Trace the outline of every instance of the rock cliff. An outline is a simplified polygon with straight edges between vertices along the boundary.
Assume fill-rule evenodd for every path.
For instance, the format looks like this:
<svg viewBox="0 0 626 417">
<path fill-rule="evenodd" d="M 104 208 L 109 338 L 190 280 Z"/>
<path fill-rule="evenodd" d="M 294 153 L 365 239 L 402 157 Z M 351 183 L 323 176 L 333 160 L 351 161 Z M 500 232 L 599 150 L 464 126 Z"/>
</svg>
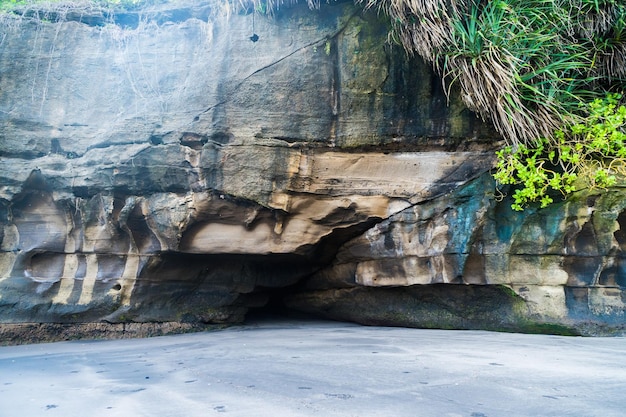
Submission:
<svg viewBox="0 0 626 417">
<path fill-rule="evenodd" d="M 618 190 L 600 195 L 588 193 L 548 209 L 513 213 L 497 196 L 488 172 L 500 138 L 463 106 L 454 93 L 448 98 L 434 73 L 419 59 L 388 43 L 384 20 L 349 3 L 333 3 L 313 12 L 304 6 L 282 9 L 273 18 L 243 12 L 220 18 L 213 3 L 178 3 L 133 12 L 115 13 L 72 7 L 4 15 L 0 27 L 0 320 L 5 326 L 23 323 L 226 323 L 242 321 L 249 308 L 263 307 L 278 290 L 290 307 L 334 318 L 394 325 L 563 332 L 593 334 L 623 331 L 625 322 L 622 226 L 626 201 Z"/>
</svg>

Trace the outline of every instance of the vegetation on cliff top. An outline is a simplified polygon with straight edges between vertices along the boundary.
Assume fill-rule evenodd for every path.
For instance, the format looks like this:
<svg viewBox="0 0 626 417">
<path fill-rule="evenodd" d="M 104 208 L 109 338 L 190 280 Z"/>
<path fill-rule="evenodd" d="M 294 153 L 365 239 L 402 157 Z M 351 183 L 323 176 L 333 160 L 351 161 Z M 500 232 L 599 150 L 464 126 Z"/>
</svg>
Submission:
<svg viewBox="0 0 626 417">
<path fill-rule="evenodd" d="M 390 17 L 393 27 L 392 37 L 404 46 L 409 53 L 417 53 L 430 62 L 449 86 L 458 85 L 466 105 L 484 119 L 491 121 L 509 144 L 499 153 L 495 178 L 501 184 L 515 186 L 513 209 L 522 210 L 525 205 L 538 201 L 544 207 L 552 202 L 555 191 L 566 195 L 581 187 L 608 187 L 625 180 L 626 150 L 624 143 L 626 128 L 626 109 L 622 104 L 622 92 L 626 84 L 626 4 L 616 0 L 365 0 L 367 6 L 381 9 Z"/>
<path fill-rule="evenodd" d="M 626 109 L 621 102 L 626 80 L 626 3 L 616 0 L 356 0 L 366 7 L 380 10 L 389 17 L 392 28 L 389 38 L 404 46 L 409 54 L 417 53 L 434 67 L 448 87 L 459 86 L 465 104 L 485 120 L 491 121 L 509 145 L 499 153 L 495 177 L 500 184 L 515 186 L 513 208 L 521 211 L 526 204 L 538 202 L 544 207 L 552 202 L 554 193 L 568 194 L 580 187 L 609 187 L 626 180 Z M 267 0 L 251 0 L 261 4 Z"/>
</svg>

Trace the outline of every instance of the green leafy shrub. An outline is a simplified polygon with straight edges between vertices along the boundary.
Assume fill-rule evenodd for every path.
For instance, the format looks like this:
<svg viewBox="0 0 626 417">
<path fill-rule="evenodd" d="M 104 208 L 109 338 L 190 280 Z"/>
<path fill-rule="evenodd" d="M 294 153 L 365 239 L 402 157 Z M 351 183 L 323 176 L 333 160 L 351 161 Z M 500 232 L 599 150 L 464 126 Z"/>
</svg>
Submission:
<svg viewBox="0 0 626 417">
<path fill-rule="evenodd" d="M 554 194 L 567 195 L 582 187 L 605 188 L 616 185 L 618 181 L 626 179 L 626 106 L 620 103 L 622 96 L 618 94 L 609 94 L 603 99 L 595 99 L 582 108 L 587 115 L 581 122 L 556 131 L 553 138 L 549 140 L 544 138 L 537 141 L 535 146 L 519 144 L 516 148 L 509 146 L 496 153 L 498 160 L 494 176 L 499 184 L 515 186 L 512 208 L 520 211 L 528 204 L 538 202 L 542 208 L 552 203 Z"/>
</svg>

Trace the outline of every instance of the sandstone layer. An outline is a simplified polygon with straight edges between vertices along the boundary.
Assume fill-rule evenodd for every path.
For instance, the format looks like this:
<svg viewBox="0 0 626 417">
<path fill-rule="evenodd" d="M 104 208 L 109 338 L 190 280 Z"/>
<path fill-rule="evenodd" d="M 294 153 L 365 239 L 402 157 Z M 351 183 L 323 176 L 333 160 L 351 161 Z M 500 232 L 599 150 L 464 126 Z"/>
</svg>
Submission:
<svg viewBox="0 0 626 417">
<path fill-rule="evenodd" d="M 506 201 L 499 202 L 488 173 L 500 139 L 463 106 L 453 92 L 447 98 L 440 81 L 421 60 L 388 43 L 385 20 L 350 3 L 333 3 L 313 12 L 304 6 L 282 9 L 272 17 L 243 12 L 222 18 L 212 3 L 175 3 L 135 12 L 114 13 L 93 9 L 62 8 L 2 16 L 0 31 L 0 315 L 1 323 L 216 323 L 241 321 L 250 308 L 265 306 L 272 294 L 286 294 L 289 306 L 339 319 L 412 326 L 602 333 L 623 331 L 624 316 L 621 226 L 626 201 L 620 192 L 585 195 L 549 209 L 512 213 Z"/>
</svg>

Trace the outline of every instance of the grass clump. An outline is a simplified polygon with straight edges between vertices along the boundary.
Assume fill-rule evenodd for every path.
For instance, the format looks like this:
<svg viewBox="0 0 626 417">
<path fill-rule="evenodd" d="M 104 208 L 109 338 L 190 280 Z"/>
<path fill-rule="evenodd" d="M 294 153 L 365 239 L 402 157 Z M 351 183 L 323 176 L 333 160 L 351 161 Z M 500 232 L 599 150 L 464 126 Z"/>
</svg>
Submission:
<svg viewBox="0 0 626 417">
<path fill-rule="evenodd" d="M 403 45 L 409 53 L 417 53 L 434 65 L 449 86 L 458 85 L 466 105 L 485 119 L 491 121 L 509 144 L 515 147 L 520 144 L 532 145 L 541 138 L 554 139 L 555 132 L 566 125 L 578 123 L 584 115 L 579 105 L 602 97 L 613 88 L 624 88 L 623 78 L 626 73 L 626 5 L 614 0 L 410 0 L 368 0 L 365 7 L 376 7 L 390 16 L 393 27 L 391 37 Z"/>
</svg>

